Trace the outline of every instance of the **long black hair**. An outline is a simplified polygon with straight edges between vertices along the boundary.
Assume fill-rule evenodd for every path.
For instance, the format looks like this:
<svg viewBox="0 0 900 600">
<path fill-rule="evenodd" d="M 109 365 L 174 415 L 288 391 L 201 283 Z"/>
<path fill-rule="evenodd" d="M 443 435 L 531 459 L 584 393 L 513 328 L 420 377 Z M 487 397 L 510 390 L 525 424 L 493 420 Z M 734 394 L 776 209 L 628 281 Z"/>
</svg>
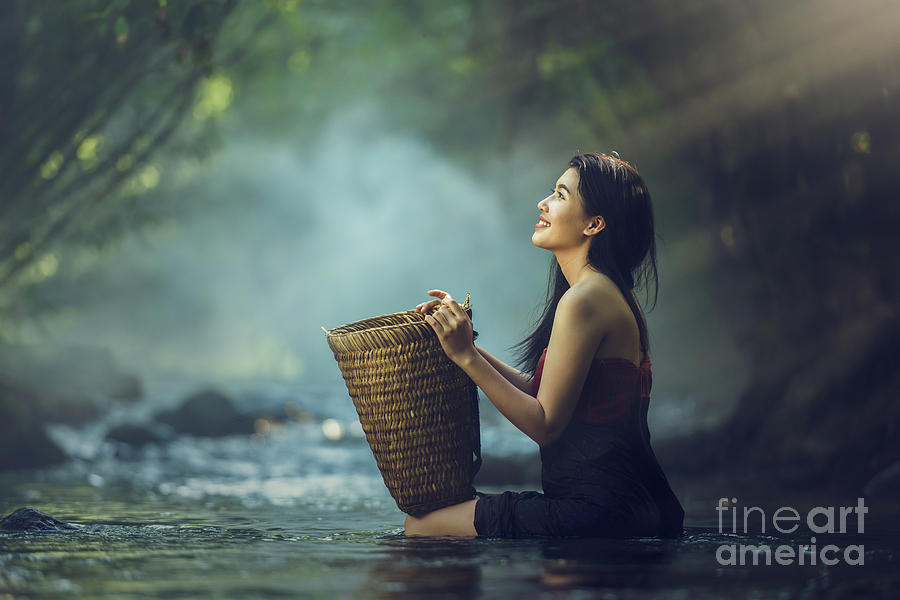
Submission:
<svg viewBox="0 0 900 600">
<path fill-rule="evenodd" d="M 634 167 L 617 156 L 593 153 L 575 155 L 567 165 L 577 170 L 579 175 L 578 189 L 586 217 L 602 215 L 607 225 L 592 238 L 588 251 L 588 263 L 595 270 L 608 276 L 620 290 L 633 313 L 638 325 L 642 352 L 649 353 L 649 336 L 645 319 L 633 291 L 637 287 L 646 287 L 647 294 L 653 282 L 653 307 L 658 297 L 658 280 L 653 210 L 649 192 L 643 180 Z M 548 345 L 557 306 L 561 297 L 570 287 L 556 259 L 552 257 L 546 304 L 536 327 L 530 335 L 513 347 L 519 354 L 518 366 L 527 372 L 534 373 L 544 348 Z"/>
</svg>

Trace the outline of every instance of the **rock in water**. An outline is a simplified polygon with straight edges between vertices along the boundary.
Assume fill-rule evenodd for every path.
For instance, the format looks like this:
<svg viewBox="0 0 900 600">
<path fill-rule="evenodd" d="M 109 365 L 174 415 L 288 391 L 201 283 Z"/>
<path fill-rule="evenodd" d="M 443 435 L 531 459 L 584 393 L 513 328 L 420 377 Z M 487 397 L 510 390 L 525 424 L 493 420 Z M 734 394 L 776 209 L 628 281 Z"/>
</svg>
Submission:
<svg viewBox="0 0 900 600">
<path fill-rule="evenodd" d="M 167 441 L 164 437 L 150 427 L 141 425 L 124 423 L 116 426 L 109 430 L 106 436 L 106 440 L 133 447 L 140 448 L 149 444 L 159 444 Z"/>
<path fill-rule="evenodd" d="M 199 436 L 215 437 L 236 434 L 252 434 L 254 430 L 254 417 L 240 413 L 228 397 L 216 390 L 204 390 L 190 396 L 177 409 L 160 412 L 155 416 L 155 420 L 171 426 L 175 432 Z"/>
<path fill-rule="evenodd" d="M 25 507 L 17 510 L 0 520 L 0 531 L 53 531 L 74 530 L 79 529 L 78 527 L 64 522 L 30 507 Z"/>
<path fill-rule="evenodd" d="M 105 390 L 106 394 L 112 399 L 126 402 L 135 402 L 143 397 L 143 386 L 140 379 L 136 376 L 131 374 L 121 374 L 106 384 Z"/>
</svg>

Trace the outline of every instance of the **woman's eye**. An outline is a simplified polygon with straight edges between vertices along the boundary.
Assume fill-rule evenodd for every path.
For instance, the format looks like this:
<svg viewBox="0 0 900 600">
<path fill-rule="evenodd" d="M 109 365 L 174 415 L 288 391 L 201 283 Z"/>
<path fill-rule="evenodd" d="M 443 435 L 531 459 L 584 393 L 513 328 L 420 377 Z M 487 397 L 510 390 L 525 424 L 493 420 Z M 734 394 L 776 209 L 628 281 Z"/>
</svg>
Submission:
<svg viewBox="0 0 900 600">
<path fill-rule="evenodd" d="M 558 191 L 557 193 L 556 191 L 557 196 L 561 199 L 563 199 L 563 197 L 562 193 Z"/>
</svg>

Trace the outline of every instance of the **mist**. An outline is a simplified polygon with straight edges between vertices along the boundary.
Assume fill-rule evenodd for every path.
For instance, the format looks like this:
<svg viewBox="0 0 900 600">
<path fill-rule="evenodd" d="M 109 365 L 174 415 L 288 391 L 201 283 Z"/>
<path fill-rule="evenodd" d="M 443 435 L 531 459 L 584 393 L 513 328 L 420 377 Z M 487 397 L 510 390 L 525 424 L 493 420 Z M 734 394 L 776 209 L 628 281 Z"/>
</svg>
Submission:
<svg viewBox="0 0 900 600">
<path fill-rule="evenodd" d="M 300 384 L 340 385 L 343 379 L 321 331 L 364 318 L 409 309 L 425 299 L 427 289 L 444 289 L 461 301 L 469 292 L 480 345 L 507 361 L 516 360 L 509 348 L 528 334 L 543 306 L 552 255 L 530 243 L 538 203 L 565 167 L 566 156 L 554 163 L 529 156 L 508 157 L 485 170 L 505 168 L 520 196 L 504 202 L 510 191 L 469 173 L 425 141 L 385 128 L 377 103 L 366 102 L 335 112 L 314 139 L 274 140 L 244 132 L 230 135 L 207 161 L 175 166 L 172 201 L 187 205 L 188 218 L 166 220 L 139 235 L 129 236 L 103 260 L 89 280 L 91 300 L 76 317 L 49 326 L 50 339 L 57 345 L 98 347 L 110 351 L 120 364 L 148 381 L 175 376 L 198 382 L 220 383 L 269 379 Z M 680 297 L 675 285 L 679 268 L 687 272 L 705 268 L 703 257 L 677 256 L 680 246 L 661 245 L 662 290 L 657 310 L 648 315 L 658 369 L 654 389 L 659 397 L 656 420 L 663 434 L 708 425 L 725 413 L 742 380 L 731 375 L 687 395 L 692 378 L 677 373 L 712 343 L 718 347 L 719 360 L 739 371 L 740 356 L 717 318 L 714 304 L 666 306 Z M 694 327 L 701 317 L 707 320 L 688 342 L 678 328 Z M 653 192 L 665 198 L 665 188 Z"/>
</svg>

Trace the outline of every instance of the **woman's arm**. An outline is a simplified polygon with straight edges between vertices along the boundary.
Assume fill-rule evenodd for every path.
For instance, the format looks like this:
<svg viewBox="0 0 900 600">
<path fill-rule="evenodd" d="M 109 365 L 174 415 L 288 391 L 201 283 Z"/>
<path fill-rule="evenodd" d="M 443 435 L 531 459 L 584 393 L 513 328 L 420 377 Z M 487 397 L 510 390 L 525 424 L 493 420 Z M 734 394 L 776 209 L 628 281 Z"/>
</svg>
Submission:
<svg viewBox="0 0 900 600">
<path fill-rule="evenodd" d="M 570 420 L 596 349 L 608 326 L 596 303 L 573 287 L 563 296 L 558 305 L 545 361 L 542 384 L 537 397 L 531 396 L 506 379 L 475 347 L 472 338 L 471 320 L 449 295 L 442 292 L 442 309 L 425 318 L 435 331 L 447 356 L 462 368 L 506 418 L 541 446 L 551 443 L 557 439 Z"/>
<path fill-rule="evenodd" d="M 482 348 L 476 345 L 475 348 L 488 363 L 502 375 L 505 379 L 511 383 L 517 388 L 530 395 L 532 391 L 532 381 L 533 377 L 505 363 Z"/>
<path fill-rule="evenodd" d="M 521 390 L 501 375 L 481 354 L 476 351 L 457 363 L 469 376 L 503 415 L 519 429 L 541 446 L 552 442 L 548 434 L 547 416 L 542 405 L 537 398 Z"/>
</svg>

